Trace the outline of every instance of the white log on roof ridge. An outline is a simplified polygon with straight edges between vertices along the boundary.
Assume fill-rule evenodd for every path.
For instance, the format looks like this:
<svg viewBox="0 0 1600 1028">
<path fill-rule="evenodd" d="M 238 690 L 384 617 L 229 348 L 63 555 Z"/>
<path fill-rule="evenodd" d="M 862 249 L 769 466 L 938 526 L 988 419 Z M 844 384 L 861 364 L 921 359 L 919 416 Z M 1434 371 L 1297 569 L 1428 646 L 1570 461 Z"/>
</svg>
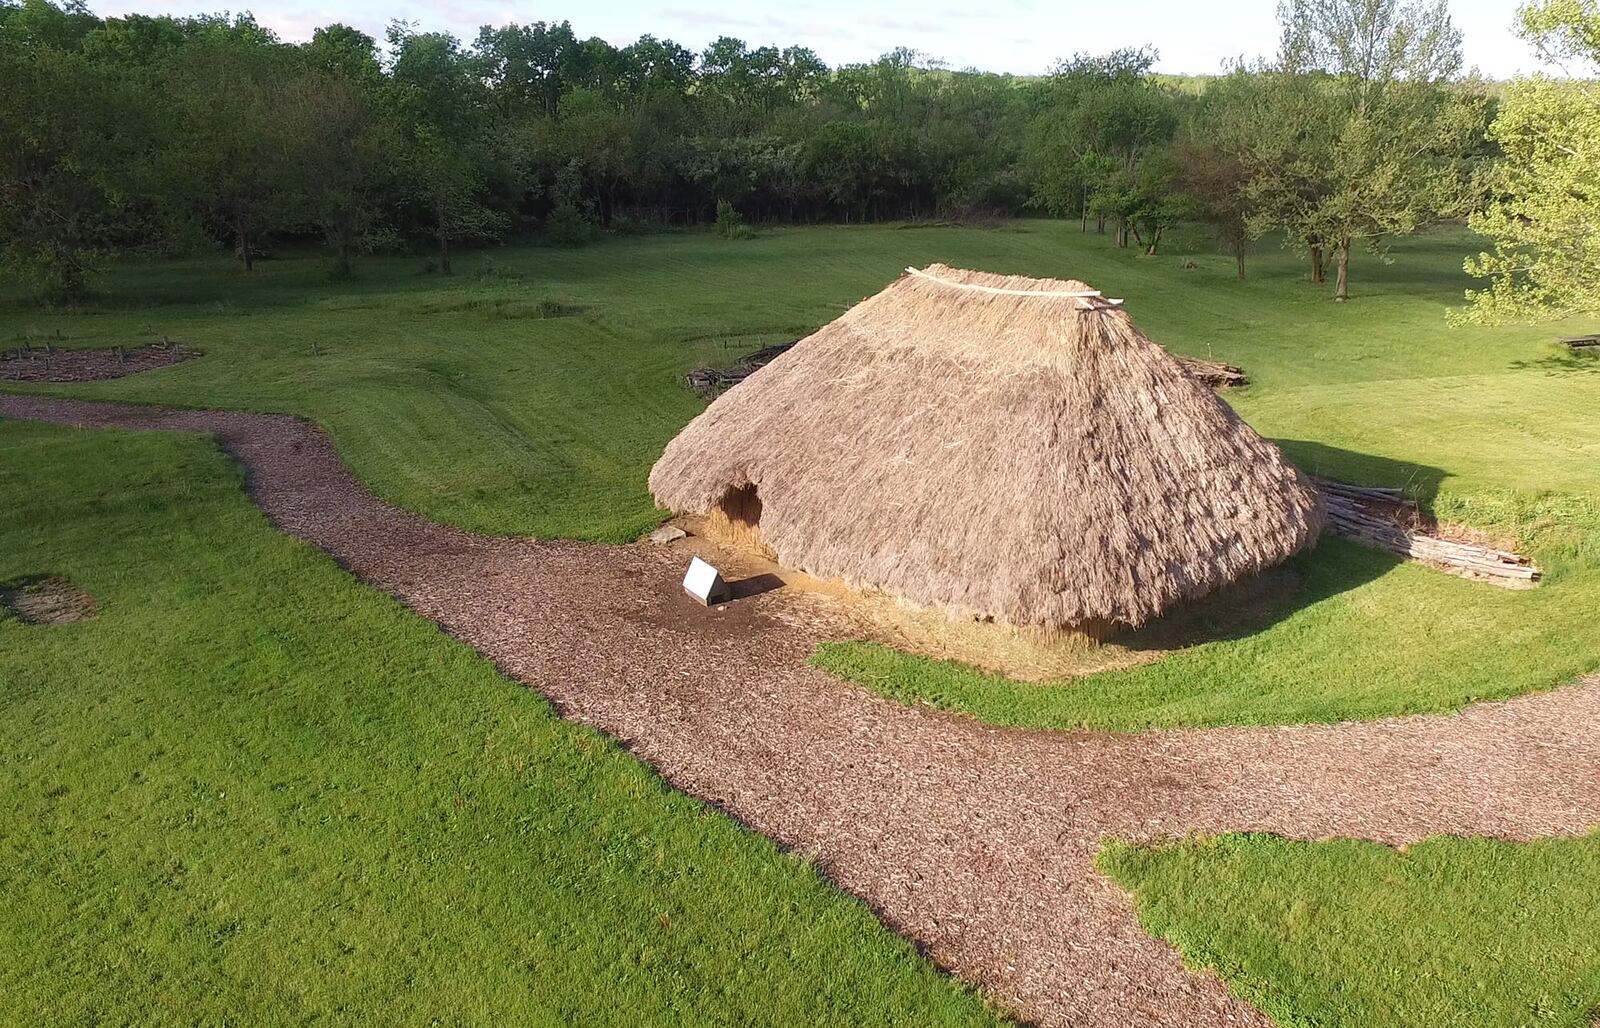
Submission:
<svg viewBox="0 0 1600 1028">
<path fill-rule="evenodd" d="M 1053 297 L 1082 299 L 1097 298 L 1110 305 L 1122 305 L 1123 299 L 1106 299 L 1100 290 L 1058 291 L 1017 289 L 988 286 L 974 283 L 964 283 L 940 277 L 923 270 L 908 266 L 905 271 L 910 274 L 930 280 L 946 286 L 998 295 L 1033 297 Z"/>
</svg>

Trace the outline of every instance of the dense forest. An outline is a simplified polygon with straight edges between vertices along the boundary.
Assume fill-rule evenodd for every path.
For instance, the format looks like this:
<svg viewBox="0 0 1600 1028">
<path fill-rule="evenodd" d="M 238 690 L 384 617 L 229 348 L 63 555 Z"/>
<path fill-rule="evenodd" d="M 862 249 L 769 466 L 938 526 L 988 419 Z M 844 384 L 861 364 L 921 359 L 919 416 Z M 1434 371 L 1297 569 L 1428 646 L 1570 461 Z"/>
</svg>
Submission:
<svg viewBox="0 0 1600 1028">
<path fill-rule="evenodd" d="M 50 303 L 76 303 L 105 254 L 230 247 L 245 271 L 283 240 L 325 242 L 334 275 L 349 275 L 358 255 L 378 249 L 417 251 L 447 274 L 453 247 L 527 237 L 578 246 L 600 231 L 635 232 L 706 222 L 733 238 L 762 223 L 936 218 L 983 219 L 1033 212 L 1069 219 L 1154 254 L 1174 221 L 1206 222 L 1245 275 L 1248 244 L 1270 231 L 1304 249 L 1313 281 L 1334 273 L 1338 297 L 1346 297 L 1351 251 L 1481 207 L 1487 194 L 1493 90 L 1461 72 L 1461 43 L 1441 1 L 1292 0 L 1284 5 L 1282 52 L 1209 79 L 1178 82 L 1152 74 L 1152 49 L 1070 57 L 1034 79 L 930 67 L 904 49 L 869 63 L 831 68 L 809 50 L 719 38 L 700 54 L 649 34 L 622 48 L 577 34 L 568 22 L 485 27 L 471 43 L 395 22 L 382 42 L 342 24 L 324 26 L 306 43 L 284 43 L 248 16 L 98 18 L 78 1 L 0 0 L 0 248 L 6 272 Z"/>
</svg>

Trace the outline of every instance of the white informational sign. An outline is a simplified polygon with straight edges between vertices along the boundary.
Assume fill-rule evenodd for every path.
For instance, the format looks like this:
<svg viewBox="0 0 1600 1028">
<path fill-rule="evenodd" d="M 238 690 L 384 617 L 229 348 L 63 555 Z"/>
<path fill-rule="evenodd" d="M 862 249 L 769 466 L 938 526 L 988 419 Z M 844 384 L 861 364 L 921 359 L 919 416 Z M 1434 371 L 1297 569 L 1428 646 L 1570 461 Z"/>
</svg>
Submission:
<svg viewBox="0 0 1600 1028">
<path fill-rule="evenodd" d="M 719 572 L 715 567 L 698 557 L 693 557 L 683 582 L 684 590 L 703 604 L 710 605 L 724 601 L 728 596 L 728 589 Z"/>
</svg>

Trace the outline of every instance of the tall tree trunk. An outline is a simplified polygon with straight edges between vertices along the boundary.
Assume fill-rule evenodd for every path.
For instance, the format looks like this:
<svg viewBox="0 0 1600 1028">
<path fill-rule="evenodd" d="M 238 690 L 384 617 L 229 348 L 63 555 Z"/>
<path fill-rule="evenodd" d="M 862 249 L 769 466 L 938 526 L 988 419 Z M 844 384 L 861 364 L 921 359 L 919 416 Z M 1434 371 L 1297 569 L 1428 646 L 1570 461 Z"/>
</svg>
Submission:
<svg viewBox="0 0 1600 1028">
<path fill-rule="evenodd" d="M 1325 280 L 1323 248 L 1319 239 L 1309 243 L 1309 256 L 1311 268 L 1311 281 L 1315 284 L 1322 284 Z"/>
<path fill-rule="evenodd" d="M 1337 274 L 1335 300 L 1342 303 L 1349 300 L 1348 277 L 1349 260 L 1351 240 L 1346 237 L 1340 239 L 1337 245 Z"/>
<path fill-rule="evenodd" d="M 236 229 L 243 269 L 247 274 L 253 271 L 254 261 L 252 242 L 248 231 L 240 224 Z"/>
<path fill-rule="evenodd" d="M 1246 275 L 1245 255 L 1242 249 L 1236 251 L 1234 255 L 1236 263 L 1237 277 L 1239 281 L 1246 281 Z"/>
<path fill-rule="evenodd" d="M 1086 234 L 1088 230 L 1089 206 L 1087 192 L 1085 191 L 1083 199 L 1081 227 L 1081 232 Z"/>
<path fill-rule="evenodd" d="M 60 273 L 60 287 L 48 298 L 65 304 L 74 304 L 84 297 L 86 283 L 86 271 L 77 251 L 71 244 L 57 240 L 49 245 L 51 267 Z M 28 345 L 24 335 L 24 346 Z"/>
<path fill-rule="evenodd" d="M 1155 229 L 1146 251 L 1146 256 L 1156 256 L 1164 229 L 1160 225 Z"/>
<path fill-rule="evenodd" d="M 449 238 L 444 216 L 444 209 L 440 207 L 437 213 L 437 219 L 436 233 L 440 250 L 440 269 L 443 274 L 448 275 L 453 274 L 452 270 L 449 246 Z"/>
<path fill-rule="evenodd" d="M 1096 233 L 1101 235 L 1105 234 L 1107 218 L 1103 212 L 1096 215 Z"/>
</svg>

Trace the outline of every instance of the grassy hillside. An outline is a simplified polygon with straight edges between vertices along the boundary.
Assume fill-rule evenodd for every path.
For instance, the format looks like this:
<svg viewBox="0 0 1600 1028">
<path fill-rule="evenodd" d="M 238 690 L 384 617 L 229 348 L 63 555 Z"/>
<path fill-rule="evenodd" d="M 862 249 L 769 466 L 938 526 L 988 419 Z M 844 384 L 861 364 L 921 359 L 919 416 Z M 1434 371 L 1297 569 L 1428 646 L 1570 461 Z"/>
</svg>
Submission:
<svg viewBox="0 0 1600 1028">
<path fill-rule="evenodd" d="M 329 1022 L 432 1019 L 690 1023 L 711 1019 L 956 1024 L 989 1016 L 804 867 L 668 789 L 593 733 L 564 724 L 465 650 L 266 527 L 238 492 L 238 474 L 204 441 L 0 426 L 0 577 L 48 570 L 72 575 L 102 600 L 98 621 L 48 629 L 0 621 L 0 804 L 0 892 L 0 990 L 26 1020 L 160 1023 L 274 1015 Z M 522 248 L 463 258 L 455 279 L 420 276 L 416 260 L 372 259 L 354 284 L 331 285 L 318 258 L 270 261 L 248 280 L 221 260 L 114 265 L 96 307 L 66 314 L 0 304 L 0 347 L 27 337 L 98 346 L 169 337 L 207 350 L 204 361 L 117 382 L 29 388 L 88 397 L 295 412 L 323 422 L 362 477 L 392 501 L 474 529 L 619 540 L 656 522 L 643 479 L 659 448 L 700 406 L 677 382 L 682 369 L 812 330 L 910 265 L 939 260 L 1010 272 L 1081 277 L 1125 298 L 1139 324 L 1173 349 L 1242 363 L 1256 382 L 1228 399 L 1311 470 L 1356 481 L 1408 485 L 1443 515 L 1517 537 L 1550 572 L 1539 591 L 1503 594 L 1334 542 L 1292 564 L 1293 599 L 1255 629 L 1134 669 L 1057 687 L 1027 686 L 866 646 L 830 646 L 817 659 L 879 690 L 1010 724 L 1140 726 L 1366 717 L 1545 687 L 1600 662 L 1600 364 L 1564 355 L 1551 341 L 1582 326 L 1451 330 L 1442 317 L 1464 286 L 1459 233 L 1402 241 L 1391 265 L 1358 261 L 1353 304 L 1335 307 L 1281 251 L 1259 254 L 1246 284 L 1203 246 L 1148 260 L 1061 225 L 1030 223 L 1000 231 L 874 228 L 785 230 L 730 244 L 701 234 L 611 241 L 577 252 Z M 1581 1024 L 1600 996 L 1596 838 L 1520 846 L 1440 839 L 1403 854 L 1357 843 L 1296 844 L 1250 836 L 1107 854 L 1105 868 L 1138 893 L 1146 923 L 1288 1024 Z"/>
</svg>

